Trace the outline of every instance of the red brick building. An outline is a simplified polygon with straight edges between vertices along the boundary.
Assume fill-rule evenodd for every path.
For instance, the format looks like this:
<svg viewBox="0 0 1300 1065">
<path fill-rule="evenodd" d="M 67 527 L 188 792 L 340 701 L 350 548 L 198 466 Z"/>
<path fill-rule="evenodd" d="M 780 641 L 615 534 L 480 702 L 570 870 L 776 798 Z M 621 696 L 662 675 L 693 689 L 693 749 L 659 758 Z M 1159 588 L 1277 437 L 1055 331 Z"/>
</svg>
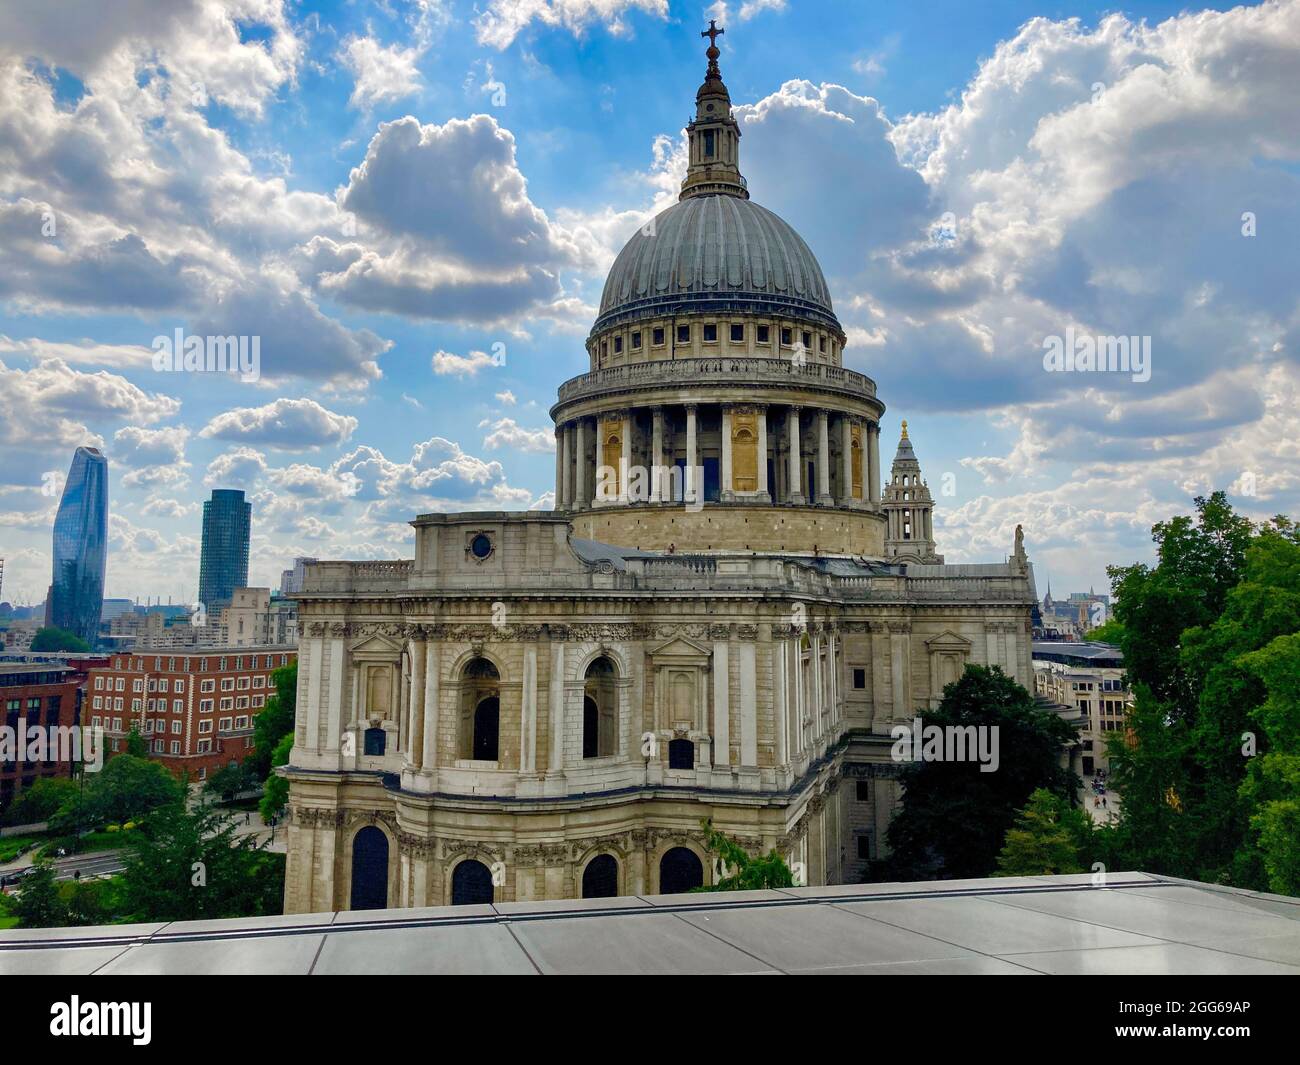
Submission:
<svg viewBox="0 0 1300 1065">
<path fill-rule="evenodd" d="M 48 727 L 72 727 L 80 722 L 80 683 L 85 675 L 78 670 L 63 664 L 23 663 L 0 663 L 0 724 L 11 730 L 8 734 L 11 742 L 21 729 L 25 735 L 32 726 Z M 52 756 L 36 762 L 18 758 L 16 746 L 7 757 L 0 755 L 0 811 L 5 810 L 17 795 L 43 777 L 70 776 L 73 768 L 66 751 L 44 750 Z"/>
<path fill-rule="evenodd" d="M 209 773 L 246 757 L 253 749 L 253 722 L 274 690 L 273 671 L 296 660 L 295 646 L 207 648 L 167 652 L 147 651 L 113 654 L 106 668 L 91 670 L 83 718 L 91 725 L 104 727 L 108 756 L 123 751 L 133 722 L 149 745 L 151 756 L 178 775 L 187 770 L 190 781 L 206 779 Z"/>
</svg>

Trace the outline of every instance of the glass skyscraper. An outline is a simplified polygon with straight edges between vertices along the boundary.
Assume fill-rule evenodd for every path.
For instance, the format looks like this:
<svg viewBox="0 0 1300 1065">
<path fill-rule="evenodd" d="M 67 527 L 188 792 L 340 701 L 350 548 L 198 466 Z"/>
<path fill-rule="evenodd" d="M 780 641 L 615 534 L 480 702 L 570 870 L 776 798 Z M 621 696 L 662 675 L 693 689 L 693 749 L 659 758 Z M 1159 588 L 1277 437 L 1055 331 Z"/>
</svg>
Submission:
<svg viewBox="0 0 1300 1065">
<path fill-rule="evenodd" d="M 234 588 L 247 587 L 251 525 L 251 504 L 247 503 L 243 490 L 215 489 L 209 501 L 204 501 L 199 582 L 199 600 L 211 618 L 216 621 L 216 612 L 230 604 Z"/>
<path fill-rule="evenodd" d="M 76 449 L 62 494 L 53 529 L 53 566 L 48 615 L 51 624 L 71 632 L 93 645 L 97 638 L 102 606 L 106 564 L 108 499 L 107 460 L 98 449 L 84 446 Z"/>
</svg>

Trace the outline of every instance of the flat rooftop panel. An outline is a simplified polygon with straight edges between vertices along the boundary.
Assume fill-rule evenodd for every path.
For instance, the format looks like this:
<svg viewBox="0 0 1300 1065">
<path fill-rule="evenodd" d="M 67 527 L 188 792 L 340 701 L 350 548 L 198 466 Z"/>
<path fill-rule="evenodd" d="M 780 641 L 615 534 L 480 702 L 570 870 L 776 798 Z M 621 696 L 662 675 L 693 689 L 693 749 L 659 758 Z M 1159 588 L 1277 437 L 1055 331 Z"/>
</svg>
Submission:
<svg viewBox="0 0 1300 1065">
<path fill-rule="evenodd" d="M 475 973 L 725 974 L 740 973 L 1200 974 L 1300 973 L 1300 900 L 1138 873 L 1110 873 L 1105 887 L 1094 887 L 1090 875 L 1026 877 L 583 900 L 541 901 L 144 925 L 0 932 L 0 974 Z"/>
</svg>

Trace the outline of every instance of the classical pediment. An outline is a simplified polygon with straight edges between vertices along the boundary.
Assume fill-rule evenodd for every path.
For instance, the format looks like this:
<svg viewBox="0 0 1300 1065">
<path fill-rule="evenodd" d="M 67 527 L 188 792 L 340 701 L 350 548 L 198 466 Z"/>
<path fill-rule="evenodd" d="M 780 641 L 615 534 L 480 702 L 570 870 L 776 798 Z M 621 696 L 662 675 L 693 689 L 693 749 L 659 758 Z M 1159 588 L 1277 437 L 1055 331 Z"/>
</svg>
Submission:
<svg viewBox="0 0 1300 1065">
<path fill-rule="evenodd" d="M 402 645 L 395 640 L 380 634 L 373 634 L 364 637 L 352 644 L 349 650 L 350 655 L 355 659 L 390 660 L 400 657 L 402 650 Z"/>
<path fill-rule="evenodd" d="M 650 650 L 650 656 L 656 663 L 677 662 L 694 662 L 705 661 L 711 657 L 711 648 L 679 635 Z"/>
<path fill-rule="evenodd" d="M 968 652 L 973 645 L 971 641 L 949 630 L 945 631 L 925 641 L 927 647 L 931 652 L 942 651 L 953 651 Z"/>
</svg>

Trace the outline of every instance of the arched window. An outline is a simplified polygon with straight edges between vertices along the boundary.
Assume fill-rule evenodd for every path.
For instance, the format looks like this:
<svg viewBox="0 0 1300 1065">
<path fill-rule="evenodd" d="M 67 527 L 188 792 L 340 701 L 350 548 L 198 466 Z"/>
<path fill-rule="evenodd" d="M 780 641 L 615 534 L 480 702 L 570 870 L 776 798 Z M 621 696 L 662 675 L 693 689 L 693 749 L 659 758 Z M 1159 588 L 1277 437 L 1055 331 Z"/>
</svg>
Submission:
<svg viewBox="0 0 1300 1065">
<path fill-rule="evenodd" d="M 350 910 L 383 909 L 388 905 L 387 883 L 389 847 L 387 838 L 383 831 L 372 825 L 359 830 L 353 840 Z"/>
<path fill-rule="evenodd" d="M 669 768 L 687 770 L 695 768 L 695 744 L 688 739 L 673 739 L 668 743 L 669 763 Z"/>
<path fill-rule="evenodd" d="M 499 751 L 499 699 L 494 696 L 482 700 L 476 708 L 474 716 L 474 726 L 472 756 L 473 760 L 497 761 Z"/>
<path fill-rule="evenodd" d="M 675 847 L 666 852 L 660 860 L 660 883 L 659 890 L 661 894 L 673 894 L 686 892 L 703 885 L 703 868 L 700 860 L 694 852 L 684 847 Z"/>
<path fill-rule="evenodd" d="M 364 754 L 368 756 L 383 756 L 386 748 L 386 736 L 383 728 L 370 728 L 364 731 Z"/>
<path fill-rule="evenodd" d="M 618 733 L 616 670 L 609 658 L 602 655 L 594 660 L 586 670 L 584 685 L 583 718 L 583 758 L 609 757 L 617 753 Z"/>
<path fill-rule="evenodd" d="M 478 657 L 467 663 L 462 672 L 459 687 L 460 714 L 457 749 L 457 758 L 490 761 L 499 760 L 500 702 L 500 676 L 496 666 L 486 658 Z"/>
<path fill-rule="evenodd" d="M 476 860 L 468 859 L 459 863 L 454 869 L 452 879 L 452 905 L 491 904 L 494 900 L 494 891 L 491 873 L 487 866 Z"/>
<path fill-rule="evenodd" d="M 613 856 L 606 854 L 596 856 L 590 861 L 583 872 L 582 885 L 582 898 L 598 898 L 615 897 L 618 893 L 618 862 Z"/>
</svg>

